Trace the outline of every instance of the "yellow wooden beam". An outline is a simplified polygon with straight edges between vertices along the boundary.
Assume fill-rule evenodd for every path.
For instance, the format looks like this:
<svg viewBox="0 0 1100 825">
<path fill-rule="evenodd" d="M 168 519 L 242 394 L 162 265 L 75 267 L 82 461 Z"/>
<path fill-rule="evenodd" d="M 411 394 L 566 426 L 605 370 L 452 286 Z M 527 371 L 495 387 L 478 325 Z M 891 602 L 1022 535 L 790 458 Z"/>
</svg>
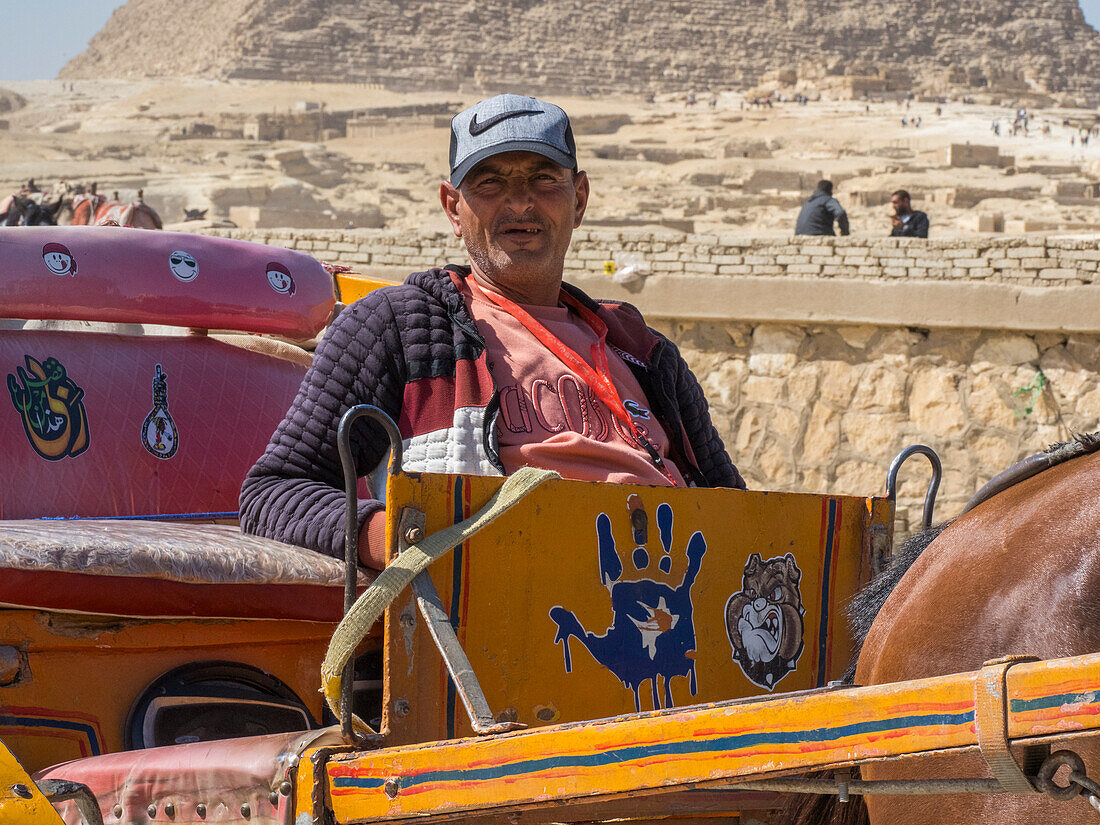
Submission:
<svg viewBox="0 0 1100 825">
<path fill-rule="evenodd" d="M 334 276 L 338 300 L 347 305 L 351 304 L 378 288 L 393 285 L 392 282 L 385 281 L 350 272 L 336 272 Z"/>
<path fill-rule="evenodd" d="M 62 825 L 61 818 L 7 747 L 0 741 L 0 823 L 21 823 L 21 825 Z"/>
<path fill-rule="evenodd" d="M 592 802 L 641 791 L 668 791 L 754 779 L 935 751 L 976 749 L 974 696 L 976 672 L 880 686 L 789 694 L 770 698 L 733 701 L 548 727 L 478 739 L 464 739 L 339 756 L 327 765 L 330 799 L 338 823 L 364 822 L 505 808 L 522 809 L 548 803 Z M 1007 672 L 1008 738 L 1018 741 L 1100 729 L 1100 654 L 1018 665 Z"/>
</svg>

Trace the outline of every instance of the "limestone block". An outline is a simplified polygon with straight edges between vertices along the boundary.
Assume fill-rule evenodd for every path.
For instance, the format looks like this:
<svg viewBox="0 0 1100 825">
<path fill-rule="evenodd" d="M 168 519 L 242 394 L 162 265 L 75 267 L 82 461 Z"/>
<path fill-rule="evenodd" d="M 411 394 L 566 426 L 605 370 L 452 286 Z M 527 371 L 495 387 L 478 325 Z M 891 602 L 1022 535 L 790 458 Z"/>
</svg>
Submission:
<svg viewBox="0 0 1100 825">
<path fill-rule="evenodd" d="M 792 325 L 768 324 L 757 324 L 753 330 L 752 339 L 752 353 L 768 353 L 797 354 L 806 337 L 806 333 L 802 328 Z"/>
<path fill-rule="evenodd" d="M 761 375 L 750 375 L 741 390 L 745 395 L 745 400 L 752 404 L 761 404 L 772 405 L 783 399 L 783 382 L 781 378 L 774 378 Z"/>
<path fill-rule="evenodd" d="M 881 494 L 886 473 L 885 468 L 878 465 L 863 461 L 846 461 L 839 465 L 836 472 L 836 480 L 833 486 L 833 492 L 843 495 L 852 495 L 865 496 Z"/>
<path fill-rule="evenodd" d="M 773 489 L 790 486 L 796 479 L 794 462 L 778 443 L 770 443 L 757 459 L 756 466 L 767 481 L 767 486 Z"/>
<path fill-rule="evenodd" d="M 864 349 L 879 329 L 874 326 L 865 324 L 852 326 L 845 325 L 836 327 L 836 330 L 847 345 L 855 349 Z"/>
<path fill-rule="evenodd" d="M 828 405 L 819 402 L 814 406 L 803 438 L 802 449 L 799 457 L 802 462 L 813 464 L 828 464 L 835 458 L 840 436 L 840 414 Z"/>
<path fill-rule="evenodd" d="M 1093 336 L 1070 336 L 1066 346 L 1067 352 L 1085 369 L 1095 373 L 1100 371 L 1100 339 Z"/>
<path fill-rule="evenodd" d="M 904 418 L 901 414 L 879 413 L 865 413 L 849 412 L 842 417 L 841 430 L 849 445 L 856 451 L 872 457 L 889 460 L 900 450 Z"/>
<path fill-rule="evenodd" d="M 851 365 L 841 361 L 831 360 L 821 362 L 821 397 L 839 406 L 847 406 L 858 383 L 859 377 L 858 371 Z"/>
<path fill-rule="evenodd" d="M 974 354 L 973 361 L 978 362 L 984 362 L 996 365 L 1037 363 L 1039 355 L 1038 348 L 1035 342 L 1030 336 L 1022 335 L 998 334 L 994 333 L 980 344 Z"/>
<path fill-rule="evenodd" d="M 1071 399 L 1079 396 L 1092 381 L 1096 377 L 1084 370 L 1076 369 L 1066 369 L 1049 365 L 1041 365 L 1053 392 L 1061 399 Z M 1044 355 L 1044 362 L 1049 363 Z"/>
<path fill-rule="evenodd" d="M 923 346 L 914 346 L 913 354 L 932 355 L 947 363 L 967 364 L 974 358 L 974 352 L 981 339 L 982 333 L 978 330 L 944 330 L 934 329 L 929 332 Z"/>
<path fill-rule="evenodd" d="M 763 416 L 758 411 L 749 409 L 744 411 L 737 427 L 736 434 L 733 444 L 739 457 L 750 456 L 758 446 L 765 429 Z"/>
<path fill-rule="evenodd" d="M 802 471 L 801 476 L 800 490 L 813 493 L 826 493 L 830 492 L 830 485 L 827 477 L 820 469 L 813 468 Z"/>
<path fill-rule="evenodd" d="M 879 365 L 871 365 L 864 368 L 860 377 L 855 394 L 851 403 L 851 408 L 863 410 L 878 408 L 894 411 L 901 411 L 905 404 L 905 376 L 896 370 Z"/>
<path fill-rule="evenodd" d="M 1004 381 L 991 374 L 985 374 L 975 377 L 967 393 L 967 408 L 974 424 L 983 427 L 994 427 L 1010 430 L 1017 426 L 1018 420 L 1011 398 L 1011 392 Z"/>
<path fill-rule="evenodd" d="M 755 375 L 782 377 L 788 375 L 798 361 L 798 356 L 793 353 L 760 353 L 754 352 L 748 359 L 749 370 Z"/>
<path fill-rule="evenodd" d="M 909 401 L 910 416 L 913 422 L 921 429 L 938 436 L 947 436 L 962 430 L 966 423 L 966 418 L 959 394 L 957 377 L 952 374 L 930 369 L 924 369 L 914 374 Z"/>
<path fill-rule="evenodd" d="M 746 376 L 748 369 L 744 360 L 733 358 L 728 358 L 706 373 L 701 382 L 706 396 L 711 405 L 716 405 L 734 409 L 740 402 L 741 385 Z"/>
<path fill-rule="evenodd" d="M 787 380 L 787 397 L 790 402 L 807 408 L 817 392 L 820 370 L 816 365 L 803 363 L 792 369 Z"/>
<path fill-rule="evenodd" d="M 751 326 L 746 324 L 725 324 L 724 329 L 733 346 L 737 348 L 744 348 L 749 345 L 752 332 Z"/>
<path fill-rule="evenodd" d="M 770 433 L 776 436 L 779 442 L 789 447 L 795 443 L 801 426 L 801 422 L 799 414 L 790 408 L 778 406 L 772 409 L 768 428 Z"/>
<path fill-rule="evenodd" d="M 982 467 L 991 470 L 994 474 L 1001 469 L 1006 468 L 1017 460 L 1019 450 L 1015 443 L 1007 438 L 995 435 L 985 434 L 978 432 L 967 439 L 966 446 L 971 456 Z"/>
<path fill-rule="evenodd" d="M 1078 397 L 1074 412 L 1074 417 L 1071 423 L 1074 427 L 1086 432 L 1092 432 L 1100 429 L 1100 389 L 1094 389 Z"/>
</svg>

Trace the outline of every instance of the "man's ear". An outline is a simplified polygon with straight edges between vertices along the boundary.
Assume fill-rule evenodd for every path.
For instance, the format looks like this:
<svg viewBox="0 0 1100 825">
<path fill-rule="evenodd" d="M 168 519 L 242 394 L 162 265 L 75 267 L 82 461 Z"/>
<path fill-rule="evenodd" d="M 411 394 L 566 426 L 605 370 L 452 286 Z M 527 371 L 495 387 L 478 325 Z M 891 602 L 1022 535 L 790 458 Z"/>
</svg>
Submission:
<svg viewBox="0 0 1100 825">
<path fill-rule="evenodd" d="M 575 188 L 576 199 L 575 204 L 575 214 L 573 228 L 576 229 L 581 225 L 586 209 L 590 192 L 590 185 L 585 171 L 581 170 L 574 177 L 573 183 Z"/>
<path fill-rule="evenodd" d="M 445 180 L 441 182 L 440 191 L 440 199 L 442 207 L 446 215 L 452 226 L 455 237 L 461 237 L 461 229 L 458 211 L 460 195 L 457 189 L 448 181 Z"/>
</svg>

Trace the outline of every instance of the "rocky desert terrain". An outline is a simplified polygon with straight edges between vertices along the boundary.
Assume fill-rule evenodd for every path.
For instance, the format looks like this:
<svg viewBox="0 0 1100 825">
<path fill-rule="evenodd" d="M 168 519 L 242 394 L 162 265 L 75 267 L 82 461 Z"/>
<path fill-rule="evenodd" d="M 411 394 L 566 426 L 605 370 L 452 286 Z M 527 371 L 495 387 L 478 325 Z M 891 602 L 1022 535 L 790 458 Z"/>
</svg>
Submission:
<svg viewBox="0 0 1100 825">
<path fill-rule="evenodd" d="M 734 232 L 763 237 L 790 235 L 800 204 L 821 177 L 831 178 L 852 220 L 853 234 L 875 238 L 888 233 L 887 207 L 890 191 L 904 187 L 931 217 L 933 237 L 946 238 L 992 232 L 1081 233 L 1100 229 L 1100 109 L 1025 105 L 1022 97 L 1004 99 L 878 94 L 867 100 L 835 99 L 820 93 L 800 104 L 779 80 L 763 91 L 551 96 L 575 117 L 581 161 L 595 183 L 588 219 L 591 226 L 663 227 L 686 232 Z M 45 188 L 63 179 L 131 199 L 139 190 L 170 226 L 182 222 L 186 209 L 205 210 L 206 221 L 252 228 L 384 228 L 422 232 L 446 229 L 435 193 L 446 170 L 449 115 L 479 98 L 481 93 L 398 92 L 367 84 L 314 84 L 251 80 L 146 79 L 142 80 L 63 80 L 8 83 L 0 102 L 0 191 L 10 192 L 31 178 Z M 1027 132 L 1017 120 L 1021 108 L 1027 112 Z M 756 103 L 771 93 L 771 105 Z"/>
</svg>

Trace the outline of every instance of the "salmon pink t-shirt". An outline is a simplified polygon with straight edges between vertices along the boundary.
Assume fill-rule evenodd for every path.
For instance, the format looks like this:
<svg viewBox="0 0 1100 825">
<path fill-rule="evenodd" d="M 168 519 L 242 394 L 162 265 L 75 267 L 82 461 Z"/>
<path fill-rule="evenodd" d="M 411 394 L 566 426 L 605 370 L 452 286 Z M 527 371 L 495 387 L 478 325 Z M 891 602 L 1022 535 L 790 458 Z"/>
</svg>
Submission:
<svg viewBox="0 0 1100 825">
<path fill-rule="evenodd" d="M 452 275 L 487 346 L 487 364 L 499 392 L 500 411 L 497 423 L 501 459 L 508 474 L 525 465 L 556 470 L 566 479 L 670 486 L 672 482 L 662 469 L 656 466 L 643 446 L 587 384 L 511 314 L 488 299 L 482 291 L 488 288 Z M 664 467 L 678 486 L 685 486 L 684 478 L 668 457 L 669 437 L 649 409 L 649 403 L 632 371 L 611 346 L 605 348 L 612 381 L 637 429 L 649 440 L 664 460 Z M 523 304 L 522 308 L 551 333 L 593 367 L 592 347 L 599 339 L 594 331 L 576 312 L 566 307 Z"/>
</svg>

